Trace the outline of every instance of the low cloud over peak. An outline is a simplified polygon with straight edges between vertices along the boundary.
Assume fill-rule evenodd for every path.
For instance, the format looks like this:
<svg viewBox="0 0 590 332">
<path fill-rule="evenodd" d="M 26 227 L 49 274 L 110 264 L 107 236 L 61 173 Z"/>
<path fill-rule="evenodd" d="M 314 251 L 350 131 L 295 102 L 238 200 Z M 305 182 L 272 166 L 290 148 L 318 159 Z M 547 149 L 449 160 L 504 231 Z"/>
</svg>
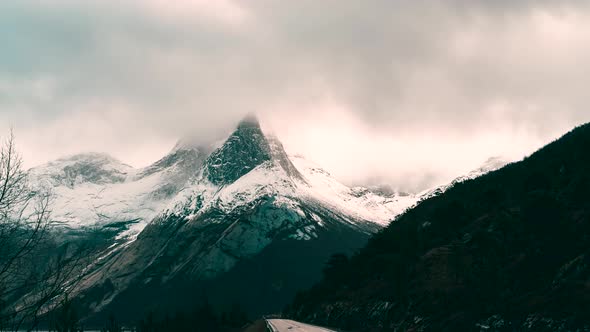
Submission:
<svg viewBox="0 0 590 332">
<path fill-rule="evenodd" d="M 113 1 L 29 0 L 9 0 L 0 2 L 0 39 L 4 45 L 0 63 L 0 123 L 14 126 L 26 161 L 32 166 L 63 155 L 84 151 L 106 151 L 135 166 L 145 165 L 161 156 L 180 138 L 188 135 L 206 140 L 233 126 L 248 112 L 258 111 L 266 128 L 270 126 L 290 151 L 307 155 L 349 183 L 382 181 L 406 188 L 417 189 L 465 172 L 494 155 L 521 157 L 577 124 L 590 120 L 588 86 L 590 82 L 590 6 L 584 1 L 449 1 L 442 3 L 411 1 L 295 1 L 290 3 L 271 1 L 179 1 L 170 6 L 158 0 L 117 2 Z"/>
</svg>

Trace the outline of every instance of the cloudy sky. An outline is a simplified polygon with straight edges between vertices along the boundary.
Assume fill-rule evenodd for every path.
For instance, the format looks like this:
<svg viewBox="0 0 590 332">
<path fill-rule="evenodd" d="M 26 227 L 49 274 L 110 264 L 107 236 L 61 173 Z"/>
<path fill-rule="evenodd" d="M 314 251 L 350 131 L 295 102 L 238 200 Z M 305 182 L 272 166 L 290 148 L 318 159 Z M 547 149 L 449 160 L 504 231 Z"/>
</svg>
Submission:
<svg viewBox="0 0 590 332">
<path fill-rule="evenodd" d="M 420 189 L 472 169 L 491 156 L 502 155 L 516 160 L 579 124 L 590 121 L 590 5 L 585 1 L 489 1 L 485 0 L 417 1 L 339 1 L 126 0 L 1 0 L 0 11 L 0 135 L 12 125 L 28 167 L 65 155 L 86 151 L 103 151 L 139 168 L 159 158 L 185 134 L 205 141 L 232 127 L 245 113 L 257 112 L 265 127 L 279 135 L 290 153 L 302 153 L 348 183 L 386 182 L 407 189 Z"/>
</svg>

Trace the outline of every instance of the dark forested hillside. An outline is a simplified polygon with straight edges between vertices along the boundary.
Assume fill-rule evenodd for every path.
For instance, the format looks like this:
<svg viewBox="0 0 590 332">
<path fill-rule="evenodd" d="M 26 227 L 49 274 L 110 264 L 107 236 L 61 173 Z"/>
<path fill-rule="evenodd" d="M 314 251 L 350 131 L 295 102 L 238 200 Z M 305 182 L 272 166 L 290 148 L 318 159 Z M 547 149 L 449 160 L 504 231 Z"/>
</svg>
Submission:
<svg viewBox="0 0 590 332">
<path fill-rule="evenodd" d="M 289 315 L 301 320 L 351 330 L 411 330 L 566 331 L 590 325 L 590 123 L 577 128 L 523 160 L 476 179 L 457 184 L 442 195 L 426 200 L 400 217 L 387 228 L 377 234 L 361 252 L 351 257 L 335 256 L 325 269 L 323 281 L 308 291 L 299 294 L 287 311 Z"/>
</svg>

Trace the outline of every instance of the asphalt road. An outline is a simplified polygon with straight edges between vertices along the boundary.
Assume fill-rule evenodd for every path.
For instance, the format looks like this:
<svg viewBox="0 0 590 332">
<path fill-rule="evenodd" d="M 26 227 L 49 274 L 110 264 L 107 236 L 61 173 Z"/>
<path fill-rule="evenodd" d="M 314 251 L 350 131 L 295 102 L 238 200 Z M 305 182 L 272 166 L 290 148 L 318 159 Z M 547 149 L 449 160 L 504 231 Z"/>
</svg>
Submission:
<svg viewBox="0 0 590 332">
<path fill-rule="evenodd" d="M 306 324 L 290 320 L 278 319 L 267 319 L 268 326 L 269 326 L 273 332 L 335 332 L 335 331 L 328 329 L 311 325 Z"/>
</svg>

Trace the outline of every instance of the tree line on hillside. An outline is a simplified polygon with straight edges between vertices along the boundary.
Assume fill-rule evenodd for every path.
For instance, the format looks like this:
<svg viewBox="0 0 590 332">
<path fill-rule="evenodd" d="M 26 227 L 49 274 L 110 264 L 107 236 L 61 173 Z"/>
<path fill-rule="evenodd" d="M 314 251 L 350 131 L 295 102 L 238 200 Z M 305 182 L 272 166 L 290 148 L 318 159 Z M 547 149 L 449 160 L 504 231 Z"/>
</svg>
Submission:
<svg viewBox="0 0 590 332">
<path fill-rule="evenodd" d="M 185 331 L 190 332 L 235 332 L 240 331 L 251 322 L 245 313 L 238 305 L 234 305 L 228 310 L 218 311 L 206 301 L 191 310 L 171 312 L 157 311 L 153 310 L 146 313 L 144 317 L 135 323 L 121 323 L 113 313 L 109 314 L 100 329 L 101 332 L 120 332 L 124 331 L 147 332 Z M 74 301 L 66 299 L 58 308 L 48 316 L 48 330 L 58 332 L 81 332 L 85 330 L 84 324 L 81 320 Z M 94 326 L 91 330 L 97 330 Z"/>
<path fill-rule="evenodd" d="M 47 308 L 58 302 L 64 297 L 67 288 L 73 286 L 78 281 L 73 277 L 88 257 L 86 250 L 78 244 L 55 241 L 50 232 L 51 225 L 50 210 L 51 195 L 49 191 L 34 190 L 29 186 L 27 173 L 23 168 L 23 162 L 17 150 L 13 133 L 0 145 L 0 331 L 17 330 L 25 329 L 30 330 L 36 327 Z"/>
<path fill-rule="evenodd" d="M 321 282 L 308 291 L 301 292 L 286 312 L 294 318 L 346 329 L 380 331 L 422 328 L 437 330 L 472 330 L 479 326 L 494 326 L 499 330 L 567 330 L 590 326 L 590 201 L 587 196 L 590 182 L 590 126 L 587 123 L 521 161 L 476 179 L 457 184 L 445 193 L 422 202 L 415 208 L 408 211 L 371 239 L 365 248 L 351 257 L 336 255 L 328 262 Z"/>
</svg>

